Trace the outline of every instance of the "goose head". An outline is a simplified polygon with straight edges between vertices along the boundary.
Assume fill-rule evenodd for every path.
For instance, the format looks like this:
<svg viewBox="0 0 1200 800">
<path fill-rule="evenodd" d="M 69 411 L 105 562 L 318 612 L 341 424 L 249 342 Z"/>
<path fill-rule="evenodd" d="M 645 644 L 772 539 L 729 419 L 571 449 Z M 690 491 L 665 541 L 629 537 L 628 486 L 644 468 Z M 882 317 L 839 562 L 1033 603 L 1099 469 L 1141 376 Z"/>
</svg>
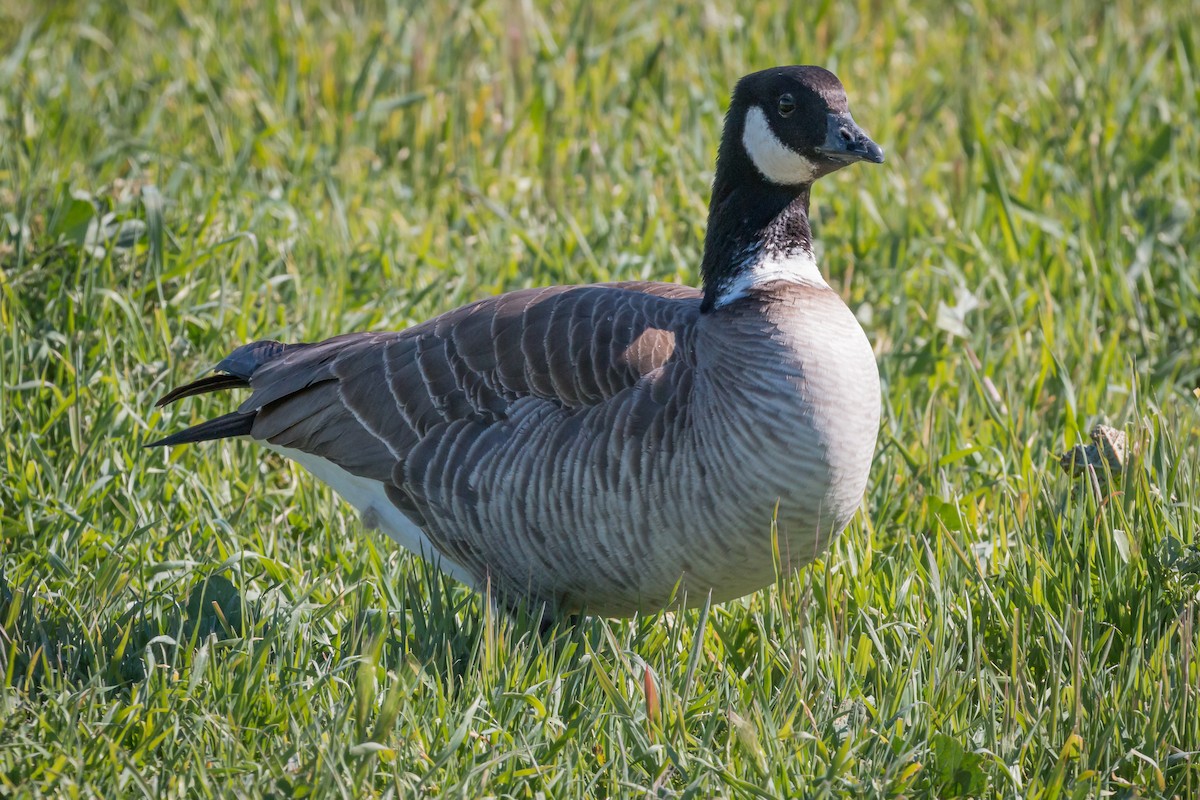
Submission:
<svg viewBox="0 0 1200 800">
<path fill-rule="evenodd" d="M 817 66 L 783 66 L 748 74 L 736 84 L 725 120 L 710 205 L 702 270 L 705 292 L 702 311 L 711 311 L 745 294 L 743 288 L 764 258 L 773 264 L 794 263 L 799 279 L 821 280 L 813 258 L 808 217 L 810 191 L 813 181 L 856 162 L 884 163 L 884 152 L 853 119 L 844 87 L 834 73 Z M 770 274 L 781 272 L 772 266 Z"/>
<path fill-rule="evenodd" d="M 884 163 L 884 152 L 857 124 L 851 115 L 844 87 L 833 73 L 816 66 L 794 66 L 756 72 L 745 77 L 736 85 L 726 126 L 725 142 L 739 147 L 757 173 L 767 182 L 781 186 L 801 186 L 857 161 Z"/>
</svg>

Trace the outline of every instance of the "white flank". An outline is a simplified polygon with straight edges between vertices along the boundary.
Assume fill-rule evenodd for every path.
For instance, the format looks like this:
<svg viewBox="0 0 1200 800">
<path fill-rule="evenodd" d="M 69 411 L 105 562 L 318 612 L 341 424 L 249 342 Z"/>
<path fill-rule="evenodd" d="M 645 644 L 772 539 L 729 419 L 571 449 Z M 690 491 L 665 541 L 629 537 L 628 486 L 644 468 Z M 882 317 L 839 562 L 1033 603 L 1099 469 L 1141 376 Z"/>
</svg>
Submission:
<svg viewBox="0 0 1200 800">
<path fill-rule="evenodd" d="M 763 110 L 757 106 L 752 106 L 747 112 L 743 131 L 742 142 L 746 152 L 757 169 L 768 181 L 781 185 L 793 185 L 812 182 L 816 173 L 815 167 L 808 159 L 786 146 L 774 133 Z"/>
<path fill-rule="evenodd" d="M 486 588 L 479 586 L 469 572 L 440 554 L 422 531 L 389 500 L 382 482 L 355 475 L 325 459 L 296 449 L 281 447 L 261 442 L 266 447 L 301 465 L 314 476 L 329 486 L 360 513 L 364 525 L 382 530 L 399 545 L 436 565 L 444 572 L 478 591 Z"/>
<path fill-rule="evenodd" d="M 804 251 L 797 251 L 787 255 L 771 255 L 757 258 L 747 263 L 733 279 L 720 287 L 714 306 L 720 307 L 747 295 L 754 289 L 775 281 L 781 281 L 819 286 L 828 286 L 821 273 L 812 254 Z"/>
</svg>

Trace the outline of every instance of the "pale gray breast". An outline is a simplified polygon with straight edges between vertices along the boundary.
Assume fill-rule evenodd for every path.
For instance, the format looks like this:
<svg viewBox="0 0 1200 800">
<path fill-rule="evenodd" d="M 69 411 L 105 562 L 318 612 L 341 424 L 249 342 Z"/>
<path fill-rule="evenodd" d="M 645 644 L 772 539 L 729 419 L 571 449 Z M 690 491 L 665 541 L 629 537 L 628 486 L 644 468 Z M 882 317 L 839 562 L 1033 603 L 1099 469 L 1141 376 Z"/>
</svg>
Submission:
<svg viewBox="0 0 1200 800">
<path fill-rule="evenodd" d="M 801 400 L 802 418 L 811 424 L 811 434 L 829 485 L 824 503 L 834 517 L 838 531 L 847 523 L 861 502 L 876 444 L 880 418 L 881 398 L 878 368 L 870 342 L 852 312 L 830 288 L 782 287 L 767 315 L 778 324 L 778 335 L 795 354 L 797 371 L 795 381 Z"/>
<path fill-rule="evenodd" d="M 718 405 L 712 429 L 700 451 L 712 493 L 733 499 L 725 508 L 724 542 L 742 536 L 740 546 L 754 549 L 760 556 L 747 556 L 759 569 L 745 580 L 763 585 L 774 577 L 761 562 L 763 519 L 777 522 L 780 552 L 785 569 L 801 567 L 816 557 L 847 524 L 861 502 L 875 448 L 880 416 L 880 387 L 875 357 L 859 323 L 837 295 L 826 287 L 779 283 L 730 308 L 726 325 L 701 326 L 702 373 L 713 385 L 711 393 Z"/>
</svg>

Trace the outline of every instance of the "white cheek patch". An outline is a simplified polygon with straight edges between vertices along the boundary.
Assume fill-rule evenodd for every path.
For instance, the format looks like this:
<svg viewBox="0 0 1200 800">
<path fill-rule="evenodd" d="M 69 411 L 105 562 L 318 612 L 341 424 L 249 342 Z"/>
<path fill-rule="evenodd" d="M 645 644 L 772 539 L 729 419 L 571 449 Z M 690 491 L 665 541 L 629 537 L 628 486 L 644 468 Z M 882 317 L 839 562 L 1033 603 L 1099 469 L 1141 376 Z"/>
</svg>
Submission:
<svg viewBox="0 0 1200 800">
<path fill-rule="evenodd" d="M 774 133 L 763 110 L 757 106 L 752 106 L 746 113 L 742 142 L 746 152 L 757 169 L 768 181 L 781 185 L 793 185 L 812 182 L 816 174 L 815 166 L 808 159 L 786 146 Z"/>
</svg>

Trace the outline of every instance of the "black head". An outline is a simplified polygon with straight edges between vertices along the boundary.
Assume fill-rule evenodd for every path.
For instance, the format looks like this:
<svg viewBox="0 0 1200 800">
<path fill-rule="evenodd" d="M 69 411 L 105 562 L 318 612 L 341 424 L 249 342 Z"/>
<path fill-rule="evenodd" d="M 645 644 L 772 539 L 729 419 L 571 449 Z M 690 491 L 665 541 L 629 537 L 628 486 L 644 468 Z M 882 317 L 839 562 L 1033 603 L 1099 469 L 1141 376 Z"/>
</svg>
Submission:
<svg viewBox="0 0 1200 800">
<path fill-rule="evenodd" d="M 783 186 L 806 185 L 820 177 L 856 161 L 884 162 L 883 151 L 857 125 L 851 117 L 843 85 L 833 73 L 816 66 L 789 66 L 770 69 L 750 74 L 741 79 L 735 88 L 727 120 L 723 150 L 729 145 L 738 146 L 761 175 L 770 183 Z"/>
</svg>

